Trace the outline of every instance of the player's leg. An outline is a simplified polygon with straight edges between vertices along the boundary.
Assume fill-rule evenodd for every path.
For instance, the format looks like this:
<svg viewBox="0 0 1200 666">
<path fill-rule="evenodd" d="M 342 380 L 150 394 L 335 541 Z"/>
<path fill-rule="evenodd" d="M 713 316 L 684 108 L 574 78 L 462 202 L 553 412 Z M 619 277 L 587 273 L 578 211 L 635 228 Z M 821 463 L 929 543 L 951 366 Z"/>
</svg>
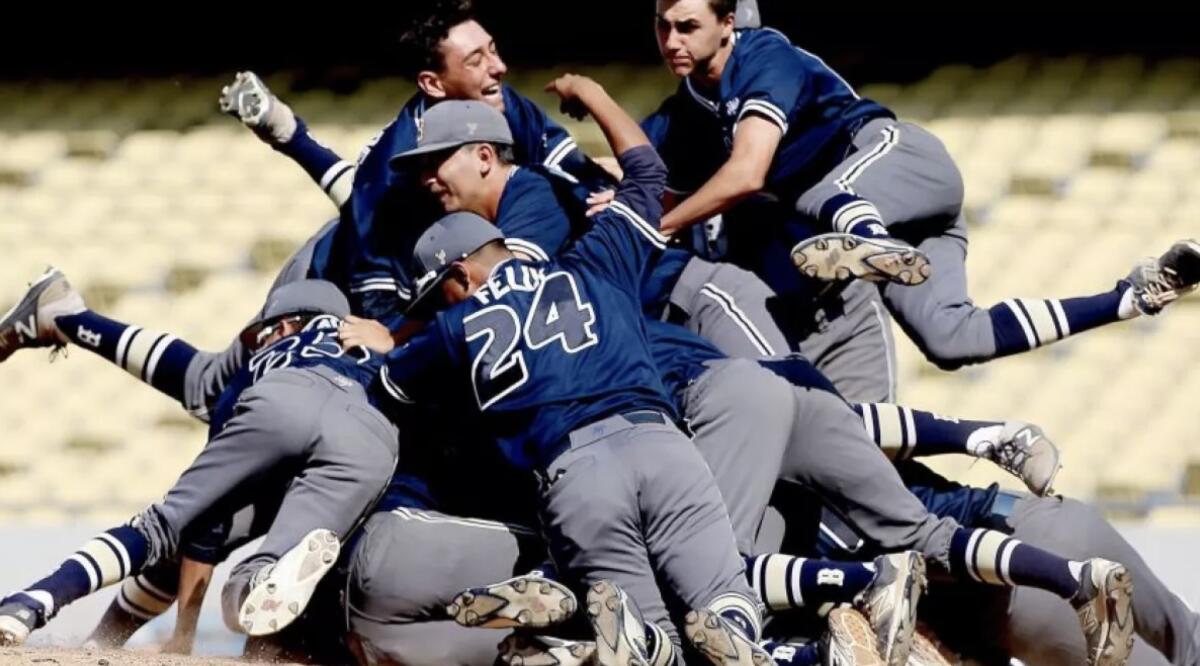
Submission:
<svg viewBox="0 0 1200 666">
<path fill-rule="evenodd" d="M 324 574 L 335 564 L 341 541 L 347 538 L 385 491 L 397 464 L 397 429 L 367 402 L 365 391 L 356 384 L 336 382 L 341 377 L 320 367 L 291 377 L 289 381 L 311 381 L 325 397 L 313 403 L 316 426 L 295 465 L 298 476 L 286 491 L 278 512 L 256 554 L 234 567 L 222 591 L 222 603 L 226 624 L 232 629 L 241 629 L 253 635 L 263 635 L 283 628 L 301 613 Z M 264 382 L 287 370 L 279 370 L 265 377 Z"/>
<path fill-rule="evenodd" d="M 800 197 L 799 209 L 809 213 L 824 199 L 827 211 L 838 208 L 848 193 L 830 194 L 845 185 L 864 201 L 845 205 L 847 219 L 866 214 L 866 219 L 837 230 L 853 234 L 885 233 L 876 220 L 882 220 L 892 232 L 914 241 L 928 260 L 933 274 L 920 285 L 890 284 L 884 288 L 885 300 L 900 324 L 933 363 L 950 368 L 1034 349 L 1077 333 L 1142 314 L 1154 314 L 1200 282 L 1200 244 L 1182 241 L 1153 263 L 1138 265 L 1127 279 L 1120 280 L 1112 290 L 1088 296 L 1064 299 L 1011 299 L 986 309 L 975 306 L 967 294 L 965 272 L 967 234 L 962 213 L 962 176 L 940 140 L 914 124 L 877 120 L 864 127 L 854 139 L 859 152 L 850 158 L 852 165 L 857 157 L 863 164 L 846 170 L 831 186 L 826 182 Z M 853 259 L 855 253 L 839 251 L 836 243 L 827 243 L 840 257 Z M 806 256 L 821 264 L 814 245 Z M 835 220 L 831 223 L 844 227 L 848 222 Z"/>
<path fill-rule="evenodd" d="M 980 421 L 948 417 L 889 403 L 855 403 L 851 405 L 863 420 L 865 430 L 886 454 L 896 462 L 920 457 L 949 454 L 961 454 L 989 460 L 1021 479 L 1034 494 L 1043 495 L 1049 493 L 1054 479 L 1061 466 L 1059 451 L 1038 426 L 1018 421 Z"/>
<path fill-rule="evenodd" d="M 1015 502 L 1007 518 L 1015 537 L 1071 557 L 1098 556 L 1123 563 L 1131 573 L 1136 587 L 1133 603 L 1133 614 L 1136 633 L 1143 641 L 1161 653 L 1173 664 L 1194 664 L 1200 662 L 1200 617 L 1164 584 L 1130 544 L 1092 507 L 1072 499 L 1023 497 Z M 1032 663 L 1042 663 L 1035 656 L 1044 642 L 1056 643 L 1073 654 L 1082 655 L 1086 648 L 1076 632 L 1063 634 L 1062 628 L 1072 617 L 1068 607 L 1059 599 L 1017 590 L 1014 595 L 1010 611 L 1010 634 L 1015 656 Z"/>
<path fill-rule="evenodd" d="M 883 289 L 884 300 L 900 325 L 931 362 L 948 369 L 1030 350 L 1096 327 L 1140 315 L 1138 293 L 1130 280 L 1120 280 L 1113 289 L 1090 296 L 1065 299 L 1011 299 L 987 308 L 976 306 L 968 296 L 965 266 L 967 247 L 965 227 L 961 217 L 956 226 L 945 232 L 922 240 L 919 245 L 930 257 L 935 267 L 934 275 L 922 285 L 905 289 L 891 284 Z M 1200 255 L 1181 251 L 1169 255 L 1169 268 L 1191 280 L 1200 276 Z"/>
<path fill-rule="evenodd" d="M 481 587 L 528 571 L 542 560 L 546 549 L 533 528 L 454 516 L 437 512 L 403 508 L 374 514 L 366 523 L 351 559 L 347 604 L 353 641 L 359 645 L 363 663 L 405 663 L 413 666 L 434 665 L 489 666 L 496 660 L 498 644 L 509 630 L 461 627 L 445 611 L 464 589 Z"/>
<path fill-rule="evenodd" d="M 849 400 L 865 402 L 890 402 L 894 400 L 897 378 L 897 364 L 890 317 L 877 290 L 870 284 L 859 281 L 845 286 L 838 296 L 829 298 L 814 332 L 799 342 L 798 348 L 836 387 L 838 391 Z"/>
<path fill-rule="evenodd" d="M 775 483 L 794 418 L 794 402 L 789 393 L 772 390 L 769 383 L 778 379 L 755 361 L 744 359 L 724 359 L 710 362 L 706 370 L 684 390 L 680 401 L 684 417 L 693 435 L 693 443 L 709 467 L 728 512 L 739 552 L 748 554 L 754 552 L 754 541 Z"/>
<path fill-rule="evenodd" d="M 730 264 L 714 263 L 693 257 L 685 266 L 670 294 L 672 316 L 679 316 L 683 325 L 711 342 L 726 355 L 733 358 L 754 358 L 787 354 L 790 350 L 788 342 L 768 310 L 767 303 L 774 295 L 771 289 L 754 274 Z"/>
<path fill-rule="evenodd" d="M 15 307 L 0 320 L 0 362 L 20 348 L 61 347 L 69 343 L 96 354 L 180 403 L 190 414 L 207 421 L 208 410 L 234 373 L 245 362 L 246 354 L 237 338 L 219 352 L 201 351 L 173 335 L 114 320 L 88 309 L 79 293 L 73 289 L 61 271 L 50 269 L 33 283 Z M 329 221 L 287 261 L 272 286 L 272 291 L 282 285 L 306 277 L 317 242 L 333 229 L 337 221 Z"/>
<path fill-rule="evenodd" d="M 252 72 L 239 72 L 232 83 L 222 89 L 219 104 L 222 111 L 236 117 L 271 147 L 293 159 L 321 188 L 339 209 L 350 197 L 355 169 L 354 164 L 343 159 L 311 136 L 305 123 L 290 108 L 271 92 L 259 77 Z"/>
<path fill-rule="evenodd" d="M 1089 645 L 1096 650 L 1126 651 L 1131 637 L 1129 610 L 1129 572 L 1119 565 L 1098 558 L 1085 561 L 1069 560 L 993 530 L 964 528 L 949 518 L 937 519 L 906 489 L 895 469 L 865 435 L 856 414 L 838 397 L 822 391 L 797 389 L 797 427 L 784 461 L 785 477 L 812 487 L 885 551 L 913 549 L 923 552 L 930 562 L 958 580 L 1002 586 L 1031 586 L 1051 592 L 1099 618 L 1099 626 L 1091 626 L 1088 633 Z"/>
<path fill-rule="evenodd" d="M 190 650 L 191 641 L 187 634 L 189 625 L 194 630 L 195 622 L 189 622 L 190 611 L 183 608 L 192 599 L 198 604 L 202 601 L 203 591 L 193 589 L 189 592 L 181 579 L 181 562 L 174 559 L 157 563 L 140 574 L 125 579 L 111 604 L 88 639 L 102 646 L 116 647 L 124 644 L 139 628 L 167 610 L 178 598 L 180 609 L 171 643 L 178 651 Z M 260 483 L 256 503 L 233 512 L 214 511 L 196 520 L 183 531 L 179 558 L 211 568 L 222 562 L 236 549 L 265 534 L 277 511 L 284 492 L 293 479 L 286 473 L 275 482 L 278 491 L 267 490 L 269 483 Z"/>
</svg>

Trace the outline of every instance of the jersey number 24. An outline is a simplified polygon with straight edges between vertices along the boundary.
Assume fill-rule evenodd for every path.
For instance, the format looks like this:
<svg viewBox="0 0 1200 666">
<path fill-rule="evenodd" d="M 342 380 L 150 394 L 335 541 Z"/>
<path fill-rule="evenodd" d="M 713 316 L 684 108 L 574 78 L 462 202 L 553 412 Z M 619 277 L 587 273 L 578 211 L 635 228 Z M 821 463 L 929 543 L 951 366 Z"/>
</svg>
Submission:
<svg viewBox="0 0 1200 666">
<path fill-rule="evenodd" d="M 472 383 L 480 410 L 484 410 L 511 393 L 525 383 L 529 377 L 524 352 L 517 346 L 523 337 L 526 349 L 537 350 L 557 342 L 565 353 L 574 354 L 597 343 L 598 339 L 593 330 L 595 315 L 592 305 L 583 301 L 572 274 L 558 271 L 547 276 L 535 296 L 523 326 L 517 312 L 508 305 L 498 304 L 482 309 L 463 320 L 467 343 L 484 337 L 482 346 L 472 362 Z"/>
</svg>

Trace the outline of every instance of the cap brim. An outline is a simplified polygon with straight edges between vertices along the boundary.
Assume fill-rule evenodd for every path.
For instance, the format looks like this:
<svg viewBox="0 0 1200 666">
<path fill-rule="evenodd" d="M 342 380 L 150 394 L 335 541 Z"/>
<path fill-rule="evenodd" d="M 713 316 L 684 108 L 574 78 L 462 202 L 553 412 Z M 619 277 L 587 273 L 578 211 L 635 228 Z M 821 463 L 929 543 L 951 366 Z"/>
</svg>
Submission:
<svg viewBox="0 0 1200 666">
<path fill-rule="evenodd" d="M 412 158 L 453 149 L 464 145 L 468 142 L 454 141 L 433 143 L 418 147 L 393 156 L 389 160 L 389 166 L 394 170 L 399 168 L 405 163 L 412 159 Z"/>
<path fill-rule="evenodd" d="M 449 274 L 451 266 L 447 265 L 432 279 L 422 288 L 418 290 L 412 301 L 405 309 L 404 314 L 407 316 L 419 316 L 427 314 L 431 314 L 430 310 L 432 301 L 429 297 L 433 295 L 442 282 L 446 279 Z"/>
</svg>

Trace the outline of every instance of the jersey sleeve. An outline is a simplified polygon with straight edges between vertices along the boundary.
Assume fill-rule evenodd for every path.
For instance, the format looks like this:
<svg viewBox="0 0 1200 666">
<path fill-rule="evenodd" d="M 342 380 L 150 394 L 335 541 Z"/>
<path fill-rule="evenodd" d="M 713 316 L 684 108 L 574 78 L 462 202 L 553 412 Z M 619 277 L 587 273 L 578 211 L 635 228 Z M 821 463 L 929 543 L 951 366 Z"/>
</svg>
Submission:
<svg viewBox="0 0 1200 666">
<path fill-rule="evenodd" d="M 404 405 L 436 403 L 442 398 L 445 389 L 452 381 L 456 365 L 455 356 L 451 351 L 449 335 L 444 312 L 403 345 L 391 351 L 386 357 L 379 373 L 378 381 L 383 394 L 396 403 Z"/>
<path fill-rule="evenodd" d="M 283 144 L 271 144 L 274 149 L 292 159 L 316 182 L 323 192 L 340 206 L 345 202 L 349 194 L 354 172 L 354 164 L 341 158 L 338 154 L 311 135 L 305 122 L 301 118 L 296 117 L 297 126 L 291 140 Z"/>
<path fill-rule="evenodd" d="M 594 216 L 592 227 L 580 237 L 573 248 L 564 258 L 565 262 L 579 263 L 604 276 L 635 297 L 639 297 L 641 274 L 651 259 L 666 247 L 667 239 L 658 231 L 662 210 L 661 199 L 667 178 L 666 167 L 651 146 L 639 146 L 625 152 L 618 158 L 625 175 L 618 188 L 614 201 L 605 209 Z"/>
<path fill-rule="evenodd" d="M 505 244 L 512 250 L 522 252 L 537 261 L 548 261 L 562 251 L 570 240 L 572 224 L 568 211 L 560 201 L 554 187 L 546 177 L 523 169 L 511 178 L 506 188 L 497 222 L 498 226 L 505 236 Z"/>
<path fill-rule="evenodd" d="M 739 122 L 749 114 L 758 115 L 777 125 L 784 134 L 788 131 L 789 120 L 797 109 L 802 108 L 811 102 L 812 88 L 807 72 L 796 49 L 780 34 L 767 31 L 749 33 L 753 40 L 742 46 L 748 51 L 739 64 L 736 77 L 731 86 L 730 96 L 741 100 L 741 108 L 738 118 Z"/>
</svg>

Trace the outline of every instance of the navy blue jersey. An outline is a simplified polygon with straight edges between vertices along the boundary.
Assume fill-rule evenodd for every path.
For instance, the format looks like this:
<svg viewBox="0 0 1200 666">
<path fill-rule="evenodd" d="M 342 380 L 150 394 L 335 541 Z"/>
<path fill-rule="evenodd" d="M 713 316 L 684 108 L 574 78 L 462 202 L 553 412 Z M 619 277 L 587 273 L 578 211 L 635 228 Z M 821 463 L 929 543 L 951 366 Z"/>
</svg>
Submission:
<svg viewBox="0 0 1200 666">
<path fill-rule="evenodd" d="M 355 312 L 384 321 L 412 297 L 408 263 L 415 238 L 443 213 L 416 184 L 388 166 L 393 156 L 416 147 L 424 110 L 431 102 L 424 94 L 418 93 L 403 106 L 395 120 L 387 126 L 367 145 L 359 156 L 351 196 L 342 211 L 343 220 L 353 230 L 345 272 L 349 280 L 349 291 Z M 580 181 L 587 187 L 600 190 L 612 180 L 579 150 L 569 133 L 545 114 L 536 104 L 504 85 L 505 115 L 513 135 L 515 156 L 519 164 L 538 165 Z"/>
<path fill-rule="evenodd" d="M 509 248 L 541 261 L 548 261 L 562 252 L 591 226 L 591 220 L 586 217 L 585 192 L 577 185 L 565 182 L 541 167 L 520 168 L 511 175 L 502 194 L 495 223 L 504 233 Z M 661 316 L 671 291 L 692 254 L 670 246 L 648 265 L 641 283 L 643 308 L 648 315 L 656 318 Z"/>
<path fill-rule="evenodd" d="M 383 356 L 362 348 L 344 350 L 338 340 L 338 329 L 342 320 L 331 315 L 321 315 L 310 320 L 300 332 L 286 337 L 256 352 L 232 377 L 210 411 L 209 434 L 210 439 L 220 432 L 234 413 L 234 407 L 242 392 L 255 384 L 272 371 L 284 368 L 302 368 L 325 366 L 346 378 L 359 384 L 369 392 L 376 384 L 376 378 L 384 360 Z"/>
<path fill-rule="evenodd" d="M 554 459 L 572 430 L 610 415 L 647 408 L 674 415 L 673 403 L 666 395 L 648 345 L 640 301 L 640 279 L 647 264 L 666 244 L 657 230 L 666 169 L 650 147 L 638 147 L 620 157 L 626 175 L 611 206 L 595 216 L 592 227 L 567 251 L 549 263 L 512 258 L 497 265 L 488 281 L 471 298 L 444 311 L 407 344 L 389 354 L 381 379 L 385 389 L 398 401 L 428 400 L 450 404 L 465 385 L 488 433 L 494 436 L 507 460 L 522 470 L 544 466 Z"/>
<path fill-rule="evenodd" d="M 646 327 L 652 354 L 668 395 L 677 400 L 684 389 L 707 369 L 706 364 L 711 361 L 728 357 L 705 339 L 681 326 L 647 318 Z"/>
<path fill-rule="evenodd" d="M 785 35 L 769 28 L 736 31 L 732 53 L 726 63 L 718 91 L 699 91 L 687 78 L 682 82 L 674 100 L 668 100 L 658 112 L 668 118 L 651 121 L 660 137 L 671 135 L 670 124 L 677 123 L 703 131 L 705 124 L 696 120 L 680 100 L 689 100 L 717 120 L 722 143 L 691 138 L 692 150 L 667 151 L 663 156 L 670 170 L 682 169 L 691 189 L 695 189 L 697 164 L 711 170 L 705 179 L 729 156 L 737 123 L 748 114 L 758 115 L 777 125 L 784 133 L 768 175 L 766 189 L 791 202 L 818 182 L 848 155 L 854 132 L 870 119 L 895 116 L 883 106 L 859 96 L 840 76 L 817 57 L 791 44 Z M 722 159 L 699 153 L 721 149 Z M 688 141 L 686 132 L 675 132 L 676 136 Z"/>
</svg>

